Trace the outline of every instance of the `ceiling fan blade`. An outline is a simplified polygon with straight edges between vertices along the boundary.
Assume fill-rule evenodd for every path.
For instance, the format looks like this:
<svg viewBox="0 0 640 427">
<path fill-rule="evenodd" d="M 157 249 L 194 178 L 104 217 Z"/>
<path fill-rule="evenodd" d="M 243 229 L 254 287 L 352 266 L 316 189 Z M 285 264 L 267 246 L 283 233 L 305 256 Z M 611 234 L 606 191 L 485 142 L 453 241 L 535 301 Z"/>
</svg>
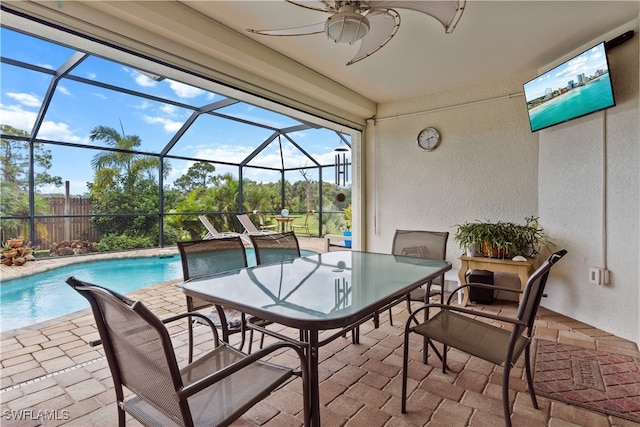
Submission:
<svg viewBox="0 0 640 427">
<path fill-rule="evenodd" d="M 366 15 L 370 24 L 370 31 L 362 40 L 357 54 L 346 64 L 347 66 L 359 61 L 371 55 L 387 44 L 396 33 L 400 24 L 400 16 L 395 10 L 391 9 L 384 10 L 382 9 L 374 9 L 369 11 Z"/>
<path fill-rule="evenodd" d="M 248 29 L 245 31 L 252 33 L 261 35 L 276 36 L 296 36 L 317 34 L 324 33 L 325 22 L 324 21 L 320 23 L 288 28 L 284 29 L 262 30 Z"/>
<path fill-rule="evenodd" d="M 338 10 L 333 6 L 332 6 L 328 0 L 312 0 L 314 1 L 307 0 L 303 1 L 285 0 L 287 2 L 294 5 L 308 9 L 323 12 L 333 13 Z"/>
<path fill-rule="evenodd" d="M 392 0 L 369 0 L 367 3 L 371 9 L 383 8 L 383 9 L 392 7 L 398 9 L 406 9 L 415 11 L 429 15 L 439 21 L 445 29 L 445 33 L 452 33 L 461 17 L 466 4 L 466 0 L 444 1 L 408 1 L 400 0 L 396 1 Z"/>
</svg>

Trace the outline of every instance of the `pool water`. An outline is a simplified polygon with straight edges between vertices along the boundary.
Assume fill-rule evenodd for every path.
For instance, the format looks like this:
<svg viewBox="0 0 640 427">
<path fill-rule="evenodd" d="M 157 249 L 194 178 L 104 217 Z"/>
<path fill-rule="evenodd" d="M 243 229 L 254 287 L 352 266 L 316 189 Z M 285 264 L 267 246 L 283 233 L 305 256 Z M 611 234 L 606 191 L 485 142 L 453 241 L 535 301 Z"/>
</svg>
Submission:
<svg viewBox="0 0 640 427">
<path fill-rule="evenodd" d="M 0 289 L 0 331 L 7 331 L 69 314 L 89 307 L 89 303 L 65 282 L 68 277 L 74 276 L 78 279 L 103 286 L 123 294 L 151 285 L 182 278 L 182 269 L 180 256 L 176 254 L 168 257 L 123 258 L 75 263 L 44 272 L 2 282 Z M 255 264 L 255 255 L 252 248 L 247 248 L 247 261 L 250 266 Z M 302 251 L 304 256 L 312 252 Z"/>
</svg>

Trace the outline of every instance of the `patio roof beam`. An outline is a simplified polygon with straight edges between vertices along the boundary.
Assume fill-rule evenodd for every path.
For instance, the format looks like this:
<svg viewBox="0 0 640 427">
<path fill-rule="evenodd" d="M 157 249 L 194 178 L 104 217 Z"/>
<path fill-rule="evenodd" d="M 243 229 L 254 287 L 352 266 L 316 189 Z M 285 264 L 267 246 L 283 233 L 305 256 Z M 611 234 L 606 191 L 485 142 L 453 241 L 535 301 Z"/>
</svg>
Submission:
<svg viewBox="0 0 640 427">
<path fill-rule="evenodd" d="M 280 134 L 278 130 L 270 136 L 261 144 L 250 154 L 242 161 L 239 164 L 241 168 L 245 166 L 259 154 L 267 147 L 268 147 L 273 140 Z M 279 170 L 281 169 L 276 169 Z"/>
<path fill-rule="evenodd" d="M 81 52 L 75 52 L 66 62 L 55 71 L 55 74 L 50 83 L 39 111 L 33 127 L 31 133 L 33 139 L 41 126 L 56 88 L 60 80 L 64 77 L 74 68 L 89 56 L 88 54 Z"/>
<path fill-rule="evenodd" d="M 116 86 L 106 83 L 91 80 L 83 77 L 72 75 L 68 75 L 64 78 L 71 80 L 114 91 L 127 94 L 133 96 L 139 97 L 161 103 L 165 103 L 174 106 L 194 111 L 196 108 L 192 105 L 187 104 L 180 102 L 171 100 L 167 98 L 163 98 L 118 86 Z"/>
<path fill-rule="evenodd" d="M 54 76 L 56 74 L 56 70 L 39 66 L 38 65 L 26 63 L 21 61 L 9 58 L 2 56 L 0 58 L 0 62 L 4 63 L 18 67 L 23 68 L 42 73 L 47 74 Z"/>
<path fill-rule="evenodd" d="M 199 117 L 204 113 L 208 112 L 234 104 L 238 102 L 238 101 L 227 98 L 228 99 L 223 100 L 213 103 L 207 105 L 199 108 L 191 114 L 191 116 L 186 120 L 178 131 L 174 135 L 161 152 L 161 156 L 166 156 L 168 153 L 175 145 L 195 121 Z"/>
<path fill-rule="evenodd" d="M 284 134 L 285 138 L 290 141 L 292 145 L 293 145 L 310 160 L 317 166 L 321 165 L 308 153 L 290 137 L 289 136 L 288 134 Z"/>
</svg>

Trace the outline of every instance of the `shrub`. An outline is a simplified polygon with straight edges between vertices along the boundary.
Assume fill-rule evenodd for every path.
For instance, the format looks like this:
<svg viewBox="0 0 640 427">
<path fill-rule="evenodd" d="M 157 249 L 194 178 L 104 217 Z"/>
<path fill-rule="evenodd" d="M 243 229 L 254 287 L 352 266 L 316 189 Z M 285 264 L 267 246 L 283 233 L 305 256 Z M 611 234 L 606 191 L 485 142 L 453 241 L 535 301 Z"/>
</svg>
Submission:
<svg viewBox="0 0 640 427">
<path fill-rule="evenodd" d="M 114 234 L 107 234 L 102 237 L 100 241 L 96 245 L 97 250 L 101 252 L 136 249 L 153 247 L 154 245 L 153 239 L 146 237 L 132 237 L 124 235 Z"/>
</svg>

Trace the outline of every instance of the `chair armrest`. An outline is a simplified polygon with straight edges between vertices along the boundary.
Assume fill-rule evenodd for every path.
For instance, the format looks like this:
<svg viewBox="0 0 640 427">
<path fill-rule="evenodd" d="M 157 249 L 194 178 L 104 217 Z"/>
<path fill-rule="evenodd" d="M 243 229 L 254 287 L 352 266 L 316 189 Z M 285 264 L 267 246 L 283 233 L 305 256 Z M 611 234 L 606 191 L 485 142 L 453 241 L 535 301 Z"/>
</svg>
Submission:
<svg viewBox="0 0 640 427">
<path fill-rule="evenodd" d="M 204 321 L 211 329 L 214 336 L 215 343 L 215 347 L 219 346 L 220 341 L 217 329 L 215 325 L 210 318 L 203 314 L 198 312 L 185 312 L 162 319 L 162 323 L 165 324 L 188 317 L 196 317 Z"/>
<path fill-rule="evenodd" d="M 439 308 L 443 310 L 448 310 L 471 315 L 495 320 L 526 327 L 528 325 L 524 321 L 514 318 L 496 315 L 491 313 L 444 304 L 427 304 L 414 309 L 406 322 L 407 328 L 411 323 L 413 321 L 419 324 L 422 323 L 416 319 L 416 315 L 420 312 L 430 308 Z"/>
<path fill-rule="evenodd" d="M 287 347 L 295 350 L 300 360 L 303 383 L 303 390 L 307 389 L 308 378 L 307 374 L 308 372 L 307 361 L 302 348 L 291 343 L 281 341 L 270 345 L 256 352 L 249 354 L 241 360 L 208 375 L 184 387 L 176 393 L 176 398 L 182 400 L 192 395 L 197 393 L 255 362 L 279 349 Z M 235 352 L 241 353 L 225 343 L 224 342 L 222 345 Z"/>
<path fill-rule="evenodd" d="M 177 315 L 171 316 L 162 320 L 163 324 L 169 323 L 186 317 L 197 317 L 205 321 L 212 329 L 216 345 L 216 348 L 219 344 L 219 338 L 218 334 L 217 329 L 211 320 L 206 316 L 200 313 L 196 312 L 186 312 Z M 97 339 L 89 342 L 89 345 L 92 347 L 102 345 L 101 339 Z"/>
<path fill-rule="evenodd" d="M 479 283 L 468 283 L 459 286 L 453 290 L 451 292 L 447 300 L 447 305 L 449 305 L 453 296 L 459 291 L 465 288 L 470 288 L 472 287 L 477 288 L 481 288 L 500 291 L 510 292 L 522 294 L 523 292 L 522 290 L 518 289 L 504 287 Z"/>
</svg>

